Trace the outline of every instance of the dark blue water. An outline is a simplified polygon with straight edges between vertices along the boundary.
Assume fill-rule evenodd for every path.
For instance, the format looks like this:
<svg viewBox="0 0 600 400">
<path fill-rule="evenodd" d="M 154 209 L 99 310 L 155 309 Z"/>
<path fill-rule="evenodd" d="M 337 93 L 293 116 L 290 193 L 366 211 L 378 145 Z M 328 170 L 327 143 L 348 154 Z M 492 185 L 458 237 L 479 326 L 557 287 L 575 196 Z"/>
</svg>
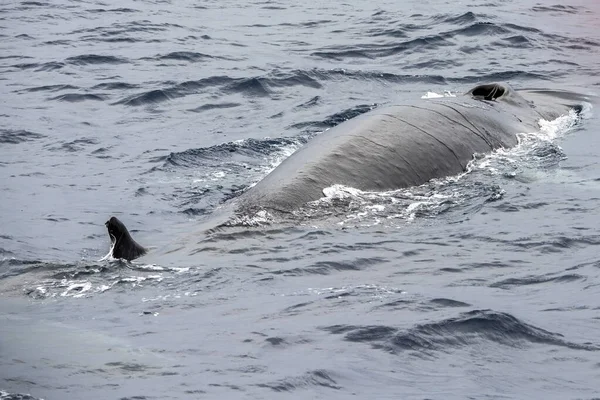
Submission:
<svg viewBox="0 0 600 400">
<path fill-rule="evenodd" d="M 564 3 L 499 0 L 464 2 L 427 1 L 326 3 L 202 1 L 106 1 L 5 2 L 0 7 L 0 194 L 0 399 L 40 398 L 49 399 L 341 398 L 398 399 L 590 399 L 600 397 L 600 138 L 594 96 L 600 93 L 600 5 L 591 0 L 575 0 Z M 477 83 L 505 80 L 516 88 L 568 89 L 591 97 L 582 114 L 542 123 L 538 132 L 523 132 L 518 148 L 477 156 L 466 175 L 390 193 L 364 193 L 342 187 L 329 188 L 324 199 L 310 206 L 293 223 L 273 224 L 265 214 L 234 221 L 235 228 L 206 235 L 201 228 L 223 203 L 244 191 L 316 134 L 375 107 L 421 97 L 465 92 Z M 154 251 L 132 264 L 100 260 L 110 249 L 104 222 L 113 214 L 123 220 L 137 240 Z M 185 241 L 187 251 L 174 250 Z"/>
</svg>

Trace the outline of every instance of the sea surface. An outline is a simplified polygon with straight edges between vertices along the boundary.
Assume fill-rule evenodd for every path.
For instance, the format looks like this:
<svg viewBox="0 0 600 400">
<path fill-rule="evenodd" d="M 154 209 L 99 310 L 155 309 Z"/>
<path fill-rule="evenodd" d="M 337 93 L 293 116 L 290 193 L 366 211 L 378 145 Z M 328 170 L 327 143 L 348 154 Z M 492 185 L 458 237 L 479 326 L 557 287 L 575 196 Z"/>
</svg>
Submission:
<svg viewBox="0 0 600 400">
<path fill-rule="evenodd" d="M 42 0 L 0 1 L 0 399 L 565 399 L 600 399 L 600 129 L 596 98 L 600 93 L 600 2 L 595 0 L 353 1 L 300 2 L 296 1 Z M 516 88 L 567 89 L 588 97 L 581 114 L 570 113 L 554 121 L 540 121 L 539 132 L 520 132 L 518 147 L 475 156 L 465 174 L 394 192 L 368 193 L 335 185 L 294 221 L 273 221 L 268 214 L 249 215 L 232 222 L 230 228 L 208 232 L 201 230 L 222 204 L 242 193 L 315 135 L 375 107 L 426 97 L 458 95 L 480 83 L 504 81 Z M 113 214 L 123 221 L 137 241 L 152 251 L 133 263 L 102 259 L 111 247 L 104 223 Z M 191 250 L 176 250 L 179 242 L 192 243 Z"/>
</svg>

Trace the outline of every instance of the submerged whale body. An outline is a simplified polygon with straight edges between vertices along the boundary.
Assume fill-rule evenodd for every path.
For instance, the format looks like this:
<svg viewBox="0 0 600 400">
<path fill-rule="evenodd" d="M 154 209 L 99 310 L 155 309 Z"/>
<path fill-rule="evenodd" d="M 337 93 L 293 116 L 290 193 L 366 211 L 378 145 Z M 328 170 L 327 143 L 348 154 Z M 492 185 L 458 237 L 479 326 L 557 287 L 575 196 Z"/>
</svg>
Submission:
<svg viewBox="0 0 600 400">
<path fill-rule="evenodd" d="M 241 195 L 224 206 L 210 222 L 212 228 L 226 224 L 234 214 L 250 215 L 261 210 L 289 213 L 309 202 L 323 197 L 323 189 L 339 184 L 367 191 L 386 191 L 424 184 L 430 180 L 458 174 L 464 171 L 475 153 L 487 153 L 495 149 L 512 147 L 518 143 L 517 134 L 537 131 L 539 119 L 552 120 L 567 113 L 571 109 L 581 110 L 582 97 L 570 92 L 543 90 L 514 90 L 506 84 L 492 83 L 475 87 L 463 95 L 432 99 L 422 99 L 408 103 L 378 108 L 342 123 L 320 134 L 285 160 L 261 181 Z M 112 257 L 132 260 L 145 254 L 146 250 L 134 241 L 121 221 L 113 216 L 106 224 L 113 244 Z"/>
<path fill-rule="evenodd" d="M 487 153 L 495 149 L 512 147 L 518 143 L 516 134 L 537 131 L 540 118 L 551 120 L 569 112 L 570 108 L 578 106 L 576 95 L 568 92 L 542 90 L 516 91 L 506 84 L 493 83 L 478 86 L 463 95 L 432 99 L 421 99 L 408 103 L 378 108 L 342 123 L 319 135 L 285 160 L 267 176 L 235 200 L 237 210 L 248 214 L 261 209 L 286 212 L 296 209 L 306 203 L 323 197 L 323 189 L 338 183 L 365 191 L 384 191 L 420 185 L 432 179 L 455 175 L 464 171 L 475 153 Z"/>
</svg>

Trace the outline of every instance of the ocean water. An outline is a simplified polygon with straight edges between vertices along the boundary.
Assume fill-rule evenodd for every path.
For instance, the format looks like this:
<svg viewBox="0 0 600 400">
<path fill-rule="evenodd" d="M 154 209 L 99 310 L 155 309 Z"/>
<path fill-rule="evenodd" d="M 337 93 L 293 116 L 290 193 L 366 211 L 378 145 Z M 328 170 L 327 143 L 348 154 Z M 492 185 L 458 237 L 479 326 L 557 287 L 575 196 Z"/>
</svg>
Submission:
<svg viewBox="0 0 600 400">
<path fill-rule="evenodd" d="M 600 129 L 595 97 L 600 93 L 600 3 L 592 0 L 555 1 L 527 0 L 322 2 L 262 1 L 55 1 L 3 1 L 0 13 L 0 399 L 279 399 L 283 398 L 442 399 L 600 399 Z M 390 193 L 367 193 L 340 186 L 331 187 L 293 223 L 273 223 L 267 214 L 242 217 L 233 228 L 206 234 L 201 228 L 227 201 L 239 195 L 316 134 L 375 107 L 423 97 L 454 95 L 491 81 L 506 81 L 516 88 L 567 89 L 589 97 L 582 113 L 540 122 L 539 132 L 521 132 L 518 147 L 476 156 L 465 174 Z M 151 254 L 132 263 L 103 259 L 110 245 L 104 222 L 115 214 Z M 193 251 L 160 252 L 184 240 L 193 244 Z"/>
</svg>

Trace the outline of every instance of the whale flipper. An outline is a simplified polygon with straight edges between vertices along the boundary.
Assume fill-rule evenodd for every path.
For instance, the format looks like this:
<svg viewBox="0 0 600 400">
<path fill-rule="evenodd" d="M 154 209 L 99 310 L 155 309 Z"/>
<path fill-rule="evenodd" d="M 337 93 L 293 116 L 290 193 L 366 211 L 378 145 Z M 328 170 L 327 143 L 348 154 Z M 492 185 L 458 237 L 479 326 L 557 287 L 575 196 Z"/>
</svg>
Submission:
<svg viewBox="0 0 600 400">
<path fill-rule="evenodd" d="M 123 259 L 130 261 L 146 254 L 147 250 L 136 242 L 131 236 L 124 224 L 120 220 L 113 216 L 105 224 L 108 230 L 108 232 L 112 245 L 111 256 L 117 259 Z"/>
</svg>

